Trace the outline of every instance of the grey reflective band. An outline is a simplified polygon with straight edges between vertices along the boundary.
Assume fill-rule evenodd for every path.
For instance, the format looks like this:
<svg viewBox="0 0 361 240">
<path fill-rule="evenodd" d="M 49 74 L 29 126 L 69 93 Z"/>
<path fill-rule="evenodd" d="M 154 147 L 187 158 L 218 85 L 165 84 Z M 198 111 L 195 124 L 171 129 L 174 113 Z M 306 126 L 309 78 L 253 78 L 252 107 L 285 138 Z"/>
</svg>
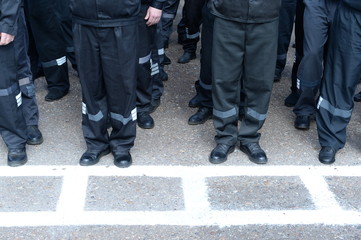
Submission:
<svg viewBox="0 0 361 240">
<path fill-rule="evenodd" d="M 89 120 L 95 121 L 96 122 L 100 121 L 103 117 L 103 115 L 101 111 L 98 112 L 98 113 L 94 115 L 90 114 L 87 112 L 87 113 Z"/>
<path fill-rule="evenodd" d="M 188 34 L 187 32 L 186 37 L 188 39 L 195 39 L 199 37 L 200 33 L 198 32 L 194 34 Z"/>
<path fill-rule="evenodd" d="M 340 117 L 345 118 L 350 118 L 352 113 L 352 109 L 350 110 L 344 110 L 336 108 L 333 106 L 326 100 L 321 97 L 320 96 L 317 107 L 319 110 L 320 108 L 321 107 L 331 113 L 331 115 Z"/>
<path fill-rule="evenodd" d="M 200 78 L 199 82 L 200 86 L 204 89 L 208 90 L 212 90 L 212 85 L 210 84 L 211 85 L 205 84 Z"/>
<path fill-rule="evenodd" d="M 8 96 L 12 94 L 14 92 L 19 89 L 18 87 L 18 83 L 14 83 L 13 85 L 6 89 L 0 89 L 0 96 Z"/>
<path fill-rule="evenodd" d="M 82 103 L 82 112 L 84 115 L 88 115 L 88 119 L 92 121 L 98 122 L 99 121 L 103 118 L 103 115 L 101 111 L 100 110 L 97 114 L 93 115 L 88 113 L 87 108 L 85 103 Z"/>
<path fill-rule="evenodd" d="M 75 47 L 67 47 L 66 50 L 67 53 L 71 53 L 75 51 L 74 48 Z"/>
<path fill-rule="evenodd" d="M 247 112 L 246 113 L 247 115 L 252 117 L 257 120 L 262 121 L 264 121 L 266 119 L 267 115 L 268 114 L 261 114 L 250 108 L 247 108 Z"/>
<path fill-rule="evenodd" d="M 164 18 L 168 18 L 172 19 L 175 18 L 175 14 L 164 13 L 163 11 L 162 17 Z"/>
<path fill-rule="evenodd" d="M 164 48 L 160 48 L 159 50 L 158 48 L 158 55 L 164 55 L 165 51 L 164 53 Z"/>
<path fill-rule="evenodd" d="M 147 56 L 139 58 L 139 64 L 143 64 L 147 62 L 151 59 L 151 54 L 150 52 Z"/>
<path fill-rule="evenodd" d="M 238 115 L 237 114 L 236 108 L 233 108 L 229 110 L 224 112 L 222 111 L 218 111 L 220 110 L 213 109 L 213 115 L 218 117 L 221 118 L 226 118 L 234 116 Z"/>
<path fill-rule="evenodd" d="M 119 121 L 124 125 L 125 125 L 133 119 L 132 114 L 129 114 L 131 115 L 127 118 L 125 118 L 120 114 L 115 113 L 111 112 L 110 114 L 111 118 L 115 119 L 115 120 Z"/>
<path fill-rule="evenodd" d="M 66 56 L 65 56 L 61 57 L 61 58 L 46 62 L 42 62 L 42 66 L 45 68 L 56 66 L 60 66 L 64 64 L 65 62 L 66 64 Z"/>
<path fill-rule="evenodd" d="M 287 58 L 287 54 L 280 54 L 282 55 L 277 55 L 277 60 L 283 60 Z"/>
<path fill-rule="evenodd" d="M 19 86 L 23 86 L 31 83 L 30 80 L 30 78 L 28 77 L 24 78 L 23 78 L 19 80 L 18 79 L 19 85 Z"/>
</svg>

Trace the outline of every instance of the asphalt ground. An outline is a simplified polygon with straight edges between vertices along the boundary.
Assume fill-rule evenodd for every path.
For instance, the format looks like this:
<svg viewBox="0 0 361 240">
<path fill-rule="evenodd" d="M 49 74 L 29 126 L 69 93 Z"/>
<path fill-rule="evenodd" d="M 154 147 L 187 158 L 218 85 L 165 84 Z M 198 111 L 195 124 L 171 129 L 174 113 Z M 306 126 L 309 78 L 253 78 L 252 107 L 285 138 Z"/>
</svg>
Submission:
<svg viewBox="0 0 361 240">
<path fill-rule="evenodd" d="M 111 155 L 104 156 L 96 166 L 82 167 L 77 164 L 85 148 L 81 127 L 81 94 L 79 81 L 74 71 L 70 71 L 71 87 L 69 95 L 58 101 L 49 103 L 43 100 L 47 92 L 44 77 L 35 81 L 40 114 L 40 128 L 46 140 L 40 146 L 27 146 L 29 162 L 24 166 L 12 169 L 6 165 L 7 148 L 0 142 L 0 221 L 0 239 L 146 239 L 208 239 L 212 240 L 265 239 L 361 239 L 361 208 L 360 105 L 356 103 L 352 119 L 348 128 L 348 143 L 337 155 L 335 164 L 326 167 L 317 160 L 319 148 L 316 126 L 313 121 L 309 131 L 296 130 L 293 126 L 294 116 L 291 108 L 284 106 L 283 101 L 290 91 L 290 75 L 294 49 L 290 49 L 287 65 L 280 82 L 274 84 L 268 117 L 262 131 L 261 144 L 270 159 L 266 166 L 255 165 L 238 149 L 228 157 L 228 161 L 220 165 L 213 165 L 208 162 L 208 156 L 215 145 L 214 138 L 215 132 L 211 120 L 200 126 L 189 126 L 186 121 L 197 110 L 188 107 L 188 101 L 195 95 L 194 82 L 199 77 L 199 50 L 196 59 L 185 65 L 175 63 L 182 52 L 181 46 L 176 43 L 175 32 L 166 51 L 173 63 L 165 67 L 170 79 L 165 83 L 165 90 L 160 107 L 152 114 L 156 125 L 152 130 L 137 129 L 137 138 L 132 152 L 133 164 L 129 169 L 115 168 Z"/>
</svg>

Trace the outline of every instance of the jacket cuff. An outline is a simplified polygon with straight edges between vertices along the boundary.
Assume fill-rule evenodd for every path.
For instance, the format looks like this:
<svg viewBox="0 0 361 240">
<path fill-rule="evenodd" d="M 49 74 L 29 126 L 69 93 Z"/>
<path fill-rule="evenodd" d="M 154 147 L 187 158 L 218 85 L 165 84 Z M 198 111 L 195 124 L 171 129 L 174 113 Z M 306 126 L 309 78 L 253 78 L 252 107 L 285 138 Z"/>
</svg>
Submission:
<svg viewBox="0 0 361 240">
<path fill-rule="evenodd" d="M 152 1 L 151 7 L 161 10 L 163 9 L 163 0 L 162 2 L 158 1 Z"/>
</svg>

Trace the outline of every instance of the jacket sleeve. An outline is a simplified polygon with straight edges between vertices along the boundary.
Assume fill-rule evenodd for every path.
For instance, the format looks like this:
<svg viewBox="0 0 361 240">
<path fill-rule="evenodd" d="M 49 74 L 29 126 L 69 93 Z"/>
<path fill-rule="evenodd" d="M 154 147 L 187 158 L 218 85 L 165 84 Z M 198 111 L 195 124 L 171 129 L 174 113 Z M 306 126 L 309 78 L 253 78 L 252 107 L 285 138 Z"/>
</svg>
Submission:
<svg viewBox="0 0 361 240">
<path fill-rule="evenodd" d="M 151 6 L 152 7 L 162 10 L 163 9 L 163 5 L 165 1 L 166 0 L 153 0 Z"/>
<path fill-rule="evenodd" d="M 6 33 L 15 36 L 17 32 L 17 26 L 19 11 L 22 0 L 0 0 L 0 32 Z"/>
</svg>

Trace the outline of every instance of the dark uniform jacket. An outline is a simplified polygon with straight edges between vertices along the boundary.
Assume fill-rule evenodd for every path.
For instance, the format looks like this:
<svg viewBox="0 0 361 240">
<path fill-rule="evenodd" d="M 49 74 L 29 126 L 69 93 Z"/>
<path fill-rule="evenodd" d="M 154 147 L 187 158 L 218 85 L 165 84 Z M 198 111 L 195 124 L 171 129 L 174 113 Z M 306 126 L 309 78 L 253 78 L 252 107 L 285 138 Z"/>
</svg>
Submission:
<svg viewBox="0 0 361 240">
<path fill-rule="evenodd" d="M 357 10 L 361 11 L 361 0 L 344 0 L 344 3 L 349 6 Z"/>
<path fill-rule="evenodd" d="M 212 13 L 218 17 L 223 18 L 228 20 L 232 20 L 244 23 L 258 23 L 271 22 L 278 19 L 280 6 L 281 6 L 281 0 L 211 0 L 211 5 Z"/>
<path fill-rule="evenodd" d="M 21 0 L 0 0 L 0 32 L 6 33 L 15 36 L 17 32 L 17 22 L 19 11 L 20 6 L 21 4 Z"/>
<path fill-rule="evenodd" d="M 163 8 L 163 3 L 167 0 L 142 0 L 141 2 L 142 4 L 146 4 L 157 9 L 158 9 L 162 10 Z"/>
<path fill-rule="evenodd" d="M 141 2 L 140 0 L 70 0 L 70 8 L 72 12 L 74 22 L 85 25 L 89 25 L 97 27 L 111 27 L 122 26 L 135 23 L 140 10 L 140 6 Z"/>
</svg>

